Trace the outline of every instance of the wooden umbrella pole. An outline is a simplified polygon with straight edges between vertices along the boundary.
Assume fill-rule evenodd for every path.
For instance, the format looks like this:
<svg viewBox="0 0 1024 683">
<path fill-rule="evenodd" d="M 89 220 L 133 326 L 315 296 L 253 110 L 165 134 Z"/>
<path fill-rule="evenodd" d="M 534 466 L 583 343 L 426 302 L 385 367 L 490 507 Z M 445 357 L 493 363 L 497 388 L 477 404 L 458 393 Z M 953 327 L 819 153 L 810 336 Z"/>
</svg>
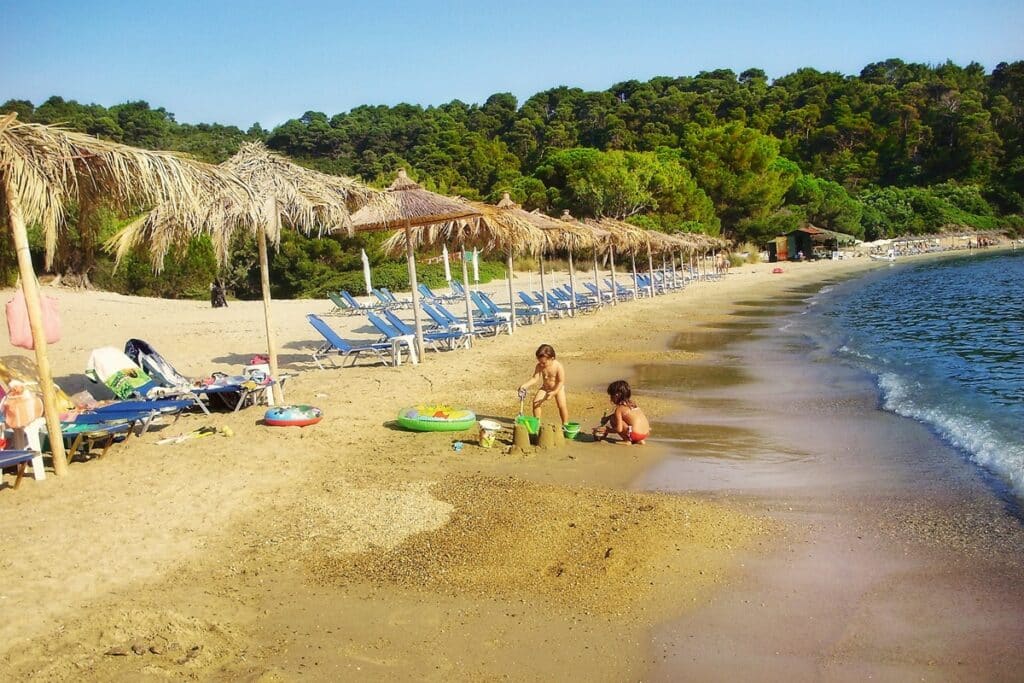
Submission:
<svg viewBox="0 0 1024 683">
<path fill-rule="evenodd" d="M 542 294 L 542 299 L 543 321 L 546 323 L 549 311 L 548 306 L 545 279 L 545 273 L 543 253 L 540 253 L 539 259 L 540 271 L 540 279 Z"/>
<path fill-rule="evenodd" d="M 475 330 L 473 318 L 472 308 L 470 300 L 470 288 L 468 272 L 465 256 L 465 248 L 462 249 L 461 257 L 463 280 L 465 296 L 465 301 L 468 329 L 470 336 L 475 335 Z"/>
<path fill-rule="evenodd" d="M 593 256 L 594 271 L 595 285 L 597 288 L 598 308 L 603 308 L 603 299 L 600 281 L 597 249 L 595 245 Z"/>
<path fill-rule="evenodd" d="M 276 348 L 276 341 L 272 323 L 267 234 L 268 229 L 276 231 L 279 217 L 276 198 L 270 196 L 265 205 L 265 222 L 257 230 L 257 240 L 260 269 L 260 277 L 265 319 L 268 363 L 271 377 L 274 381 L 272 391 L 277 405 L 283 404 L 283 394 L 280 384 Z"/>
<path fill-rule="evenodd" d="M 638 300 L 640 297 L 639 290 L 638 273 L 636 265 L 635 252 L 635 248 L 630 252 L 633 280 L 634 300 Z"/>
<path fill-rule="evenodd" d="M 410 221 L 406 219 L 404 227 L 406 242 L 407 265 L 409 274 L 415 334 L 415 340 L 417 356 L 422 361 L 424 357 L 424 346 L 422 325 L 419 308 L 419 296 L 412 233 Z"/>
<path fill-rule="evenodd" d="M 610 258 L 610 265 L 611 285 L 612 297 L 611 302 L 612 306 L 616 306 L 618 297 L 617 290 L 615 262 L 615 255 L 614 246 L 610 246 L 609 250 Z"/>
<path fill-rule="evenodd" d="M 47 351 L 46 337 L 43 325 L 40 297 L 34 271 L 32 265 L 26 227 L 19 201 L 8 174 L 4 173 L 4 187 L 10 227 L 13 235 L 22 287 L 25 299 L 37 364 L 45 418 L 53 460 L 54 475 L 63 476 L 67 474 L 67 459 L 64 447 L 53 381 Z"/>
<path fill-rule="evenodd" d="M 517 325 L 516 318 L 516 311 L 513 287 L 513 255 L 511 249 L 507 254 L 508 285 L 509 305 L 510 313 L 511 317 L 510 322 L 510 334 L 514 333 Z"/>
<path fill-rule="evenodd" d="M 654 272 L 653 256 L 649 245 L 648 247 L 649 274 L 650 284 L 649 289 L 651 298 L 655 295 Z"/>
<path fill-rule="evenodd" d="M 575 316 L 577 309 L 577 300 L 574 265 L 572 250 L 571 247 L 568 251 L 569 272 L 570 282 L 571 297 L 572 315 Z"/>
</svg>

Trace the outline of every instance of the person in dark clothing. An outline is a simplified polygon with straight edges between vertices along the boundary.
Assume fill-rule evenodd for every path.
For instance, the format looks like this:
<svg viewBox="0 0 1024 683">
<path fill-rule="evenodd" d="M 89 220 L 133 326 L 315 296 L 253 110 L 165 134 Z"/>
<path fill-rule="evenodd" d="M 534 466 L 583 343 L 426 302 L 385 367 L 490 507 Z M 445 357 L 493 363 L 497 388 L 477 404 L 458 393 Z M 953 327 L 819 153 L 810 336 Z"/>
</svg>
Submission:
<svg viewBox="0 0 1024 683">
<path fill-rule="evenodd" d="M 211 304 L 213 308 L 223 307 L 227 307 L 227 303 L 225 293 L 225 289 L 222 280 L 218 278 L 211 285 Z"/>
</svg>

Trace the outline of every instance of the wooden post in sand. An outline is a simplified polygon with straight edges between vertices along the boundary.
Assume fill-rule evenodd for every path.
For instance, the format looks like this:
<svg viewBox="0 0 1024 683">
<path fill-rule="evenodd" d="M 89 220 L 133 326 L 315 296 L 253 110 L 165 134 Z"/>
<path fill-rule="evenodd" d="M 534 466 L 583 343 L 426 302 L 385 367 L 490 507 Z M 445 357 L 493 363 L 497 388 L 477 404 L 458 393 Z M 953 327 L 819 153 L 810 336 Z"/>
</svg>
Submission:
<svg viewBox="0 0 1024 683">
<path fill-rule="evenodd" d="M 651 297 L 654 297 L 655 293 L 654 272 L 653 261 L 653 257 L 650 245 L 648 245 L 649 274 L 650 283 L 649 288 Z"/>
<path fill-rule="evenodd" d="M 639 293 L 638 274 L 635 256 L 635 247 L 630 251 L 633 281 L 634 300 L 638 300 L 640 297 Z"/>
<path fill-rule="evenodd" d="M 599 273 L 599 269 L 597 249 L 595 244 L 593 256 L 595 285 L 597 288 L 597 300 L 598 308 L 603 308 L 603 299 Z"/>
<path fill-rule="evenodd" d="M 612 297 L 611 304 L 613 307 L 617 305 L 617 297 L 618 299 L 617 289 L 615 263 L 615 251 L 614 246 L 609 246 L 610 262 L 611 284 Z"/>
<path fill-rule="evenodd" d="M 260 276 L 265 318 L 265 323 L 268 352 L 268 363 L 270 370 L 270 375 L 274 382 L 272 389 L 276 405 L 280 405 L 284 402 L 278 371 L 275 336 L 271 316 L 271 300 L 269 276 L 269 262 L 266 236 L 269 229 L 273 234 L 277 234 L 280 217 L 276 198 L 272 196 L 267 198 L 264 207 L 264 221 L 257 231 L 257 240 L 260 268 Z"/>
<path fill-rule="evenodd" d="M 465 248 L 461 248 L 461 258 L 466 311 L 469 335 L 474 336 L 475 330 L 473 319 L 472 307 L 470 301 L 470 286 L 467 266 L 465 256 Z"/>
<path fill-rule="evenodd" d="M 4 173 L 4 188 L 9 221 L 14 241 L 22 288 L 26 304 L 37 364 L 45 418 L 53 460 L 54 474 L 61 477 L 67 474 L 67 463 L 51 371 L 48 358 L 46 337 L 43 325 L 41 305 L 35 273 L 32 266 L 26 227 L 18 196 L 8 173 Z"/>
<path fill-rule="evenodd" d="M 410 220 L 406 219 L 404 226 L 406 245 L 407 265 L 409 274 L 414 323 L 416 352 L 421 362 L 424 358 L 424 349 L 423 332 L 419 308 L 419 295 L 413 243 Z M 472 325 L 470 321 L 470 331 L 472 334 Z"/>
<path fill-rule="evenodd" d="M 539 256 L 540 276 L 542 295 L 543 322 L 546 323 L 548 314 L 549 313 L 545 280 L 545 273 L 543 252 L 541 252 Z"/>
<path fill-rule="evenodd" d="M 515 316 L 515 297 L 512 291 L 512 250 L 510 249 L 507 258 L 506 256 L 509 273 L 508 271 L 509 279 L 509 311 L 511 314 L 514 322 Z M 512 327 L 510 324 L 509 328 L 511 331 Z"/>
<path fill-rule="evenodd" d="M 577 300 L 574 265 L 572 249 L 568 248 L 568 254 L 569 272 L 571 296 L 571 311 L 573 316 L 576 316 L 577 306 Z"/>
<path fill-rule="evenodd" d="M 514 333 L 517 325 L 516 318 L 516 311 L 512 281 L 513 277 L 513 255 L 510 249 L 507 254 L 508 288 L 510 317 L 510 334 Z"/>
</svg>

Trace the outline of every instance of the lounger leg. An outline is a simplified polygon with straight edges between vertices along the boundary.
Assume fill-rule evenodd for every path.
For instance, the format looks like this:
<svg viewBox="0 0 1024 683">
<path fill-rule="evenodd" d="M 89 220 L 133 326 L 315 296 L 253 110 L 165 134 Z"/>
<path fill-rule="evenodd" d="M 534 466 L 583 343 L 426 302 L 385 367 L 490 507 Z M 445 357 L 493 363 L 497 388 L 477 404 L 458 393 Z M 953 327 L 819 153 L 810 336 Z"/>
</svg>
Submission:
<svg viewBox="0 0 1024 683">
<path fill-rule="evenodd" d="M 101 458 L 106 455 L 106 454 L 115 441 L 116 435 L 114 434 L 109 434 L 103 443 L 102 449 L 98 457 Z M 93 445 L 94 444 L 90 444 L 90 451 Z"/>
</svg>

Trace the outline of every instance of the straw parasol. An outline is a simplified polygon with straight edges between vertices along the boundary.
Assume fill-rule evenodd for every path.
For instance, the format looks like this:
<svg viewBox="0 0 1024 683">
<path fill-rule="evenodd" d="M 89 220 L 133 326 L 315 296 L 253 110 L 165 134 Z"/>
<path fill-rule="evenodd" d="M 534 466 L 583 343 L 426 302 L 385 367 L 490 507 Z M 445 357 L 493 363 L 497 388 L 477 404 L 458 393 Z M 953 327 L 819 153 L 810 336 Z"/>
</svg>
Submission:
<svg viewBox="0 0 1024 683">
<path fill-rule="evenodd" d="M 418 236 L 426 242 L 433 241 L 430 236 L 455 234 L 475 236 L 480 229 L 479 219 L 481 215 L 480 209 L 463 200 L 446 196 L 426 190 L 409 178 L 404 169 L 399 169 L 397 177 L 384 193 L 386 203 L 363 207 L 351 217 L 355 231 L 403 230 L 405 250 L 409 272 L 417 351 L 421 358 L 424 349 L 422 326 L 419 308 L 419 296 L 414 253 L 416 238 L 412 233 L 412 228 L 423 228 Z M 467 288 L 466 298 L 467 316 L 472 329 L 472 315 Z M 463 258 L 464 279 L 468 280 L 468 276 Z M 448 242 L 447 238 L 438 242 Z"/>
<path fill-rule="evenodd" d="M 434 249 L 452 246 L 464 250 L 473 249 L 485 252 L 501 252 L 507 255 L 508 260 L 511 321 L 515 320 L 515 306 L 511 298 L 512 254 L 519 252 L 540 250 L 545 236 L 536 226 L 520 214 L 482 203 L 458 199 L 477 214 L 471 219 L 463 217 L 426 224 L 408 232 L 397 232 L 382 245 L 383 250 L 390 255 L 408 254 L 410 237 L 414 249 Z M 462 262 L 467 315 L 470 331 L 474 331 L 472 309 L 469 298 L 470 284 L 464 258 Z"/>
<path fill-rule="evenodd" d="M 0 169 L 6 213 L 13 236 L 35 349 L 47 427 L 51 436 L 54 470 L 58 476 L 65 474 L 67 464 L 62 440 L 56 436 L 61 433 L 43 326 L 37 283 L 30 256 L 25 224 L 39 224 L 43 229 L 47 265 L 51 261 L 71 204 L 93 205 L 100 199 L 126 210 L 164 203 L 168 214 L 177 216 L 194 230 L 198 223 L 203 199 L 217 193 L 235 196 L 239 203 L 251 198 L 249 190 L 225 170 L 163 152 L 146 151 L 102 140 L 56 127 L 17 122 L 15 113 L 0 118 Z"/>
<path fill-rule="evenodd" d="M 572 293 L 572 308 L 575 313 L 576 305 L 575 276 L 573 261 L 573 249 L 589 246 L 592 242 L 588 233 L 584 230 L 573 226 L 569 223 L 548 216 L 537 211 L 527 212 L 510 199 L 510 195 L 506 192 L 498 203 L 497 207 L 523 219 L 540 230 L 542 239 L 539 247 L 534 250 L 539 255 L 542 295 L 542 309 L 546 317 L 548 310 L 544 272 L 544 253 L 559 249 L 565 249 L 569 256 L 570 278 L 570 289 Z M 509 284 L 509 300 L 514 305 L 511 278 Z M 512 255 L 510 251 L 508 258 L 511 273 Z"/>
<path fill-rule="evenodd" d="M 594 273 L 594 279 L 598 294 L 597 306 L 603 308 L 603 301 L 600 293 L 601 288 L 598 259 L 599 253 L 606 249 L 611 237 L 611 233 L 591 222 L 578 221 L 570 213 L 566 208 L 559 219 L 572 230 L 580 232 L 586 235 L 585 242 L 592 250 Z M 611 305 L 615 305 L 616 299 L 613 295 Z M 581 242 L 581 246 L 585 243 Z"/>
<path fill-rule="evenodd" d="M 605 249 L 609 256 L 611 268 L 611 276 L 613 295 L 617 289 L 615 263 L 615 254 L 626 252 L 634 255 L 636 250 L 647 243 L 640 229 L 627 223 L 609 218 L 602 218 L 587 222 L 606 231 L 609 236 L 604 242 Z M 633 260 L 634 280 L 634 294 L 638 292 L 636 285 L 635 272 L 635 256 Z M 613 297 L 612 301 L 614 306 L 617 299 Z"/>
<path fill-rule="evenodd" d="M 382 204 L 381 194 L 353 179 L 321 173 L 298 165 L 272 152 L 259 142 L 243 143 L 236 155 L 221 164 L 220 168 L 240 178 L 257 198 L 255 208 L 250 204 L 241 204 L 233 197 L 221 194 L 208 197 L 198 227 L 180 222 L 167 206 L 159 206 L 143 220 L 124 229 L 111 240 L 119 260 L 136 244 L 145 243 L 149 249 L 154 268 L 160 270 L 168 248 L 185 243 L 198 234 L 207 234 L 212 238 L 220 260 L 227 261 L 229 243 L 239 229 L 255 235 L 259 256 L 269 365 L 272 377 L 278 378 L 276 345 L 272 322 L 267 240 L 275 246 L 279 244 L 282 223 L 302 232 L 322 234 L 340 229 L 351 231 L 350 211 L 357 207 Z M 279 386 L 275 384 L 275 399 L 283 401 Z"/>
</svg>

